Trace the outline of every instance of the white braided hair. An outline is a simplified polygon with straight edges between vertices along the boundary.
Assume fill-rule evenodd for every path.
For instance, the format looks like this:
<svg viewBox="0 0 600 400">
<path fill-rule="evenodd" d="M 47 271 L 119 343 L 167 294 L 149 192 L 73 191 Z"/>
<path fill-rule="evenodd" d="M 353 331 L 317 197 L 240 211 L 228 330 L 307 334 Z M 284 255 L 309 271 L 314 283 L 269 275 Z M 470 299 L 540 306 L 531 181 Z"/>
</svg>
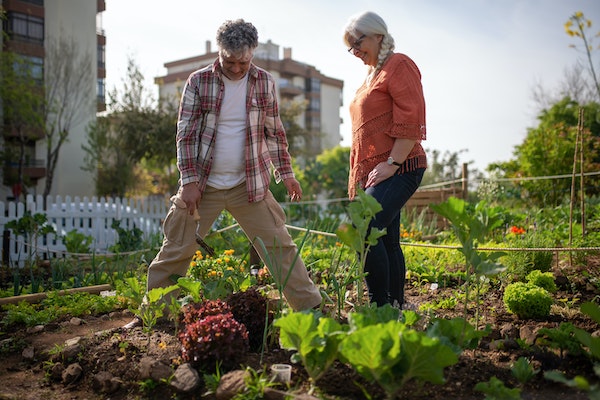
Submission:
<svg viewBox="0 0 600 400">
<path fill-rule="evenodd" d="M 371 35 L 377 34 L 383 36 L 380 49 L 378 56 L 378 62 L 375 67 L 371 66 L 368 67 L 368 77 L 374 76 L 380 70 L 388 56 L 392 53 L 395 47 L 395 43 L 393 38 L 389 33 L 387 29 L 387 25 L 383 19 L 377 14 L 373 12 L 368 11 L 356 15 L 350 18 L 344 29 L 343 39 L 346 46 L 351 46 L 350 41 L 360 36 L 360 34 Z"/>
</svg>

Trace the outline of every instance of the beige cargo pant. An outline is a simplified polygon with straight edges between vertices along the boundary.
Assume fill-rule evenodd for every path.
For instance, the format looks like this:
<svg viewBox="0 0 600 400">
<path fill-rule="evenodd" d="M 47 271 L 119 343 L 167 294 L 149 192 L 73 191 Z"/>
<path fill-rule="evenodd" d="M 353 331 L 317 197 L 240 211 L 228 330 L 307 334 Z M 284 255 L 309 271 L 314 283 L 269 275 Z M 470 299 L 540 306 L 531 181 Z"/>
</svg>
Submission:
<svg viewBox="0 0 600 400">
<path fill-rule="evenodd" d="M 227 210 L 238 223 L 250 241 L 256 244 L 259 237 L 265 245 L 255 245 L 256 250 L 278 284 L 283 285 L 283 281 L 288 277 L 283 288 L 284 297 L 291 308 L 295 311 L 309 309 L 321 304 L 322 297 L 318 288 L 312 281 L 293 241 L 285 225 L 286 216 L 283 210 L 269 191 L 264 200 L 253 203 L 248 202 L 245 182 L 231 189 L 223 190 L 207 187 L 200 202 L 198 209 L 200 216 L 199 234 L 203 237 L 207 234 L 213 223 L 223 210 Z M 171 275 L 185 276 L 194 254 L 199 247 L 195 240 L 196 223 L 178 194 L 171 198 L 172 204 L 163 223 L 164 238 L 161 248 L 148 269 L 147 290 L 174 285 Z"/>
</svg>

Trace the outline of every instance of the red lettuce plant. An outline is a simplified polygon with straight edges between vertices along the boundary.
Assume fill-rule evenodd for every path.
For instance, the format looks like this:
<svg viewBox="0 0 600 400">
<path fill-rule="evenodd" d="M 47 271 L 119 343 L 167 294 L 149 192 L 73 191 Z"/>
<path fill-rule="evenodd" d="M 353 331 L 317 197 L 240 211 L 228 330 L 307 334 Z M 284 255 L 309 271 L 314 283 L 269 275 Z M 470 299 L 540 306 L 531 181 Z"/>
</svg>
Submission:
<svg viewBox="0 0 600 400">
<path fill-rule="evenodd" d="M 249 348 L 248 332 L 245 326 L 235 319 L 228 304 L 222 300 L 208 300 L 200 303 L 192 303 L 185 306 L 181 316 L 182 330 L 178 336 L 182 346 L 182 358 L 185 362 L 189 362 L 197 368 L 206 371 L 213 371 L 218 361 L 224 370 L 235 368 L 245 357 Z"/>
<path fill-rule="evenodd" d="M 248 331 L 250 350 L 255 351 L 260 350 L 265 334 L 265 329 L 271 325 L 273 320 L 273 314 L 270 310 L 267 314 L 267 298 L 255 288 L 250 288 L 245 291 L 233 293 L 227 297 L 227 302 L 235 319 L 245 325 Z"/>
</svg>

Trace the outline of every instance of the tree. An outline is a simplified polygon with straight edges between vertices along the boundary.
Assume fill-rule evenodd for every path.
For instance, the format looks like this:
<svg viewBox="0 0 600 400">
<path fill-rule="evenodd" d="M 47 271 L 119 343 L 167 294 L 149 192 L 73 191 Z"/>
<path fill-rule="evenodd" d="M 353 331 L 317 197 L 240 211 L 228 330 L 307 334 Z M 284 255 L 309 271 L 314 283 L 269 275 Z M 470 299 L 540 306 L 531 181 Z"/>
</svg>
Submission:
<svg viewBox="0 0 600 400">
<path fill-rule="evenodd" d="M 133 193 L 143 195 L 176 191 L 175 143 L 177 111 L 168 103 L 156 102 L 152 95 L 144 85 L 144 78 L 134 60 L 130 58 L 128 62 L 128 71 L 121 90 L 116 89 L 109 93 L 109 114 L 99 118 L 96 124 L 88 130 L 87 145 L 82 146 L 86 153 L 84 170 L 95 172 L 96 192 L 100 195 L 124 196 Z"/>
<path fill-rule="evenodd" d="M 91 54 L 87 52 L 82 52 L 73 38 L 62 37 L 57 40 L 50 40 L 46 48 L 44 87 L 45 101 L 42 111 L 44 122 L 44 136 L 46 148 L 46 176 L 43 194 L 45 198 L 50 193 L 54 178 L 54 174 L 62 146 L 68 139 L 71 129 L 86 116 L 94 113 L 95 103 L 95 96 L 90 96 L 90 82 L 96 82 L 96 77 L 92 75 L 94 71 Z"/>
<path fill-rule="evenodd" d="M 27 187 L 32 183 L 24 179 L 23 169 L 31 155 L 26 150 L 36 139 L 42 135 L 44 122 L 39 111 L 43 108 L 44 102 L 43 90 L 41 83 L 41 77 L 36 76 L 36 67 L 29 60 L 9 51 L 2 53 L 0 60 L 0 108 L 2 112 L 3 129 L 8 129 L 0 157 L 5 165 L 16 165 L 16 173 L 12 168 L 4 170 L 4 184 L 13 186 L 13 192 L 18 199 L 21 189 L 26 195 Z"/>
<path fill-rule="evenodd" d="M 501 163 L 494 166 L 504 170 L 508 178 L 523 178 L 565 175 L 572 173 L 575 151 L 580 104 L 569 98 L 565 98 L 548 109 L 541 112 L 538 117 L 540 122 L 537 128 L 530 128 L 523 143 L 515 147 L 514 155 L 516 159 L 505 163 Z M 556 206 L 569 197 L 571 183 L 569 179 L 537 179 L 533 180 L 524 180 L 518 183 L 524 191 L 526 198 L 540 206 Z M 600 104 L 596 103 L 590 103 L 583 106 L 584 112 L 583 149 L 584 153 L 584 172 L 591 171 L 597 171 L 600 167 Z M 598 177 L 589 177 L 587 181 L 590 190 L 588 194 L 598 194 Z"/>
</svg>

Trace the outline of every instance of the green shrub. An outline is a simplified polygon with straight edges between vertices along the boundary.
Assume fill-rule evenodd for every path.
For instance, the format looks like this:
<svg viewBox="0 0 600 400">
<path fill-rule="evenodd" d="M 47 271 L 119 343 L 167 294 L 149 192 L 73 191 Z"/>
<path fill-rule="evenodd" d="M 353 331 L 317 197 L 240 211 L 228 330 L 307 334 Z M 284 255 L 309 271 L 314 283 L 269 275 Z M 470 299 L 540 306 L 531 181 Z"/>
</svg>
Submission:
<svg viewBox="0 0 600 400">
<path fill-rule="evenodd" d="M 507 267 L 505 273 L 510 277 L 512 281 L 523 281 L 528 274 L 534 270 L 539 270 L 543 272 L 549 271 L 552 265 L 553 255 L 552 251 L 530 251 L 522 250 L 520 251 L 510 251 L 507 255 L 502 258 L 502 264 Z M 515 236 L 509 235 L 507 242 L 508 246 L 512 248 L 549 248 L 554 247 L 552 240 L 548 237 L 538 232 L 533 232 Z"/>
<path fill-rule="evenodd" d="M 546 289 L 530 284 L 526 284 L 522 282 L 517 282 L 508 285 L 504 291 L 503 300 L 508 312 L 515 314 L 521 319 L 526 319 L 545 318 L 549 316 L 551 306 L 553 302 L 552 298 Z"/>
<path fill-rule="evenodd" d="M 550 272 L 542 272 L 539 270 L 534 270 L 525 277 L 527 282 L 536 286 L 546 289 L 548 292 L 553 293 L 557 291 L 557 287 L 554 278 L 553 274 Z"/>
<path fill-rule="evenodd" d="M 87 254 L 91 252 L 90 247 L 94 240 L 94 237 L 90 235 L 86 235 L 74 229 L 68 232 L 63 238 L 63 242 L 68 252 L 70 253 Z"/>
</svg>

